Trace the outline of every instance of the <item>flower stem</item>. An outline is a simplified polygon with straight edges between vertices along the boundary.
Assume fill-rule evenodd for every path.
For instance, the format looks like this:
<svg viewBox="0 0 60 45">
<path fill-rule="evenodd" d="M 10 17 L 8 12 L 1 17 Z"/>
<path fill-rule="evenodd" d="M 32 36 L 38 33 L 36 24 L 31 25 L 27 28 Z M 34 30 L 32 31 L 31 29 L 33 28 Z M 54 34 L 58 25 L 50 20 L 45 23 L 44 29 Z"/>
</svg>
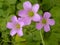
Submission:
<svg viewBox="0 0 60 45">
<path fill-rule="evenodd" d="M 45 43 L 43 39 L 42 32 L 40 30 L 41 41 L 42 39 L 42 44 L 45 45 Z"/>
</svg>

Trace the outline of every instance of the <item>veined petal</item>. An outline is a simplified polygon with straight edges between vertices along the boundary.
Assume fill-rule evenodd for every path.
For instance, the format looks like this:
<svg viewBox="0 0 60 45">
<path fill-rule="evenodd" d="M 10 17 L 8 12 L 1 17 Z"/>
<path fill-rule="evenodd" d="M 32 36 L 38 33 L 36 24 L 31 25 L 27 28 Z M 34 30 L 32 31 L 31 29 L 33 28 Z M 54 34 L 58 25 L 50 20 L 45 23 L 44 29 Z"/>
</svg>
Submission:
<svg viewBox="0 0 60 45">
<path fill-rule="evenodd" d="M 23 32 L 21 27 L 20 30 L 17 31 L 17 33 L 19 36 L 23 36 Z"/>
<path fill-rule="evenodd" d="M 47 23 L 44 27 L 44 31 L 46 32 L 50 31 L 50 28 L 48 24 Z"/>
<path fill-rule="evenodd" d="M 43 17 L 46 18 L 50 18 L 51 16 L 52 15 L 48 12 L 45 12 Z"/>
<path fill-rule="evenodd" d="M 17 17 L 15 16 L 13 16 L 11 20 L 13 21 L 11 22 L 16 22 L 17 21 Z"/>
<path fill-rule="evenodd" d="M 18 13 L 18 15 L 22 17 L 26 17 L 27 15 L 27 11 L 25 10 L 20 10 Z"/>
<path fill-rule="evenodd" d="M 33 21 L 40 21 L 40 15 L 39 14 L 35 14 L 32 18 Z"/>
<path fill-rule="evenodd" d="M 48 24 L 52 26 L 52 25 L 56 24 L 55 23 L 54 19 L 48 19 Z"/>
<path fill-rule="evenodd" d="M 43 29 L 43 24 L 39 23 L 36 24 L 36 29 L 41 30 L 42 27 Z"/>
<path fill-rule="evenodd" d="M 37 4 L 33 5 L 33 9 L 32 7 L 33 12 L 37 12 L 39 8 L 39 4 Z"/>
<path fill-rule="evenodd" d="M 24 26 L 24 22 L 22 21 L 17 22 L 19 23 L 22 28 Z"/>
<path fill-rule="evenodd" d="M 31 23 L 31 19 L 28 17 L 24 17 L 26 18 L 18 18 L 19 21 L 23 21 L 24 23 L 24 27 L 26 25 L 30 25 Z"/>
<path fill-rule="evenodd" d="M 11 36 L 13 36 L 17 33 L 16 30 L 12 29 L 10 33 Z"/>
<path fill-rule="evenodd" d="M 23 19 L 25 25 L 30 25 L 31 23 L 31 19 L 27 17 Z"/>
<path fill-rule="evenodd" d="M 24 2 L 23 6 L 25 10 L 28 10 L 32 8 L 32 6 L 30 2 L 29 1 L 25 1 L 27 2 Z"/>
<path fill-rule="evenodd" d="M 10 22 L 8 22 L 6 27 L 10 29 L 14 28 L 13 27 L 13 24 Z"/>
</svg>

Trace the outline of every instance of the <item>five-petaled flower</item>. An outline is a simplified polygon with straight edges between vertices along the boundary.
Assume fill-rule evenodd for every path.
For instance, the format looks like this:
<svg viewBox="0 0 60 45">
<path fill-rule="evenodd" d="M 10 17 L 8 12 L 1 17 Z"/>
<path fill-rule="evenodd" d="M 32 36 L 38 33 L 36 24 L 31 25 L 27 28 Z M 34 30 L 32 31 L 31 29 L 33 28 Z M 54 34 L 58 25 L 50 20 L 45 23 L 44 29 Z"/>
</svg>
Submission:
<svg viewBox="0 0 60 45">
<path fill-rule="evenodd" d="M 15 16 L 12 17 L 11 22 L 8 22 L 7 24 L 7 28 L 11 29 L 10 34 L 11 36 L 15 36 L 13 35 L 18 34 L 19 36 L 23 36 L 23 34 L 22 27 L 28 25 L 32 24 L 31 23 L 31 21 L 33 21 L 37 22 L 36 27 L 38 30 L 41 30 L 43 27 L 45 32 L 51 31 L 50 30 L 50 24 L 52 27 L 55 23 L 54 19 L 50 19 L 51 15 L 49 12 L 45 12 L 42 18 L 42 16 L 41 16 L 37 13 L 39 8 L 39 4 L 36 4 L 32 6 L 32 4 L 28 1 L 27 1 L 23 3 L 23 7 L 24 9 L 19 11 L 18 14 L 18 16 L 22 17 L 17 19 L 17 17 Z"/>
<path fill-rule="evenodd" d="M 30 25 L 31 23 L 31 21 L 35 21 L 35 22 L 40 20 L 40 15 L 37 13 L 39 8 L 39 4 L 36 4 L 32 6 L 32 4 L 28 1 L 27 1 L 23 3 L 23 7 L 24 9 L 19 11 L 18 14 L 22 19 L 23 22 L 24 20 L 25 25 Z"/>
<path fill-rule="evenodd" d="M 12 21 L 7 23 L 7 28 L 11 29 L 10 35 L 13 36 L 17 33 L 19 36 L 23 36 L 22 27 L 24 26 L 24 22 L 18 21 L 17 17 L 15 16 L 13 16 L 11 20 Z"/>
<path fill-rule="evenodd" d="M 44 27 L 44 31 L 46 32 L 50 31 L 50 27 L 48 26 L 52 25 L 51 26 L 55 24 L 55 23 L 54 19 L 50 19 L 51 15 L 49 12 L 45 12 L 43 18 L 41 15 L 41 21 L 40 19 L 39 23 L 36 24 L 36 28 L 39 30 Z"/>
</svg>

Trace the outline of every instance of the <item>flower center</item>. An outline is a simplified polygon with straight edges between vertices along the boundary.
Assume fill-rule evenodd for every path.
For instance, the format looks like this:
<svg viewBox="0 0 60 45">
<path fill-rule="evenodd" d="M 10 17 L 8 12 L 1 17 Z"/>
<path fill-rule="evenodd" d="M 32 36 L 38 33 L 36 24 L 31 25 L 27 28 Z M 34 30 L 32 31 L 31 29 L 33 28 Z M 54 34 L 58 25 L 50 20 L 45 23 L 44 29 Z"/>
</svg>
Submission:
<svg viewBox="0 0 60 45">
<path fill-rule="evenodd" d="M 43 24 L 46 24 L 46 19 L 43 18 L 42 21 Z"/>
<path fill-rule="evenodd" d="M 30 17 L 34 16 L 34 13 L 31 11 L 29 11 L 28 14 Z"/>
<path fill-rule="evenodd" d="M 20 25 L 18 24 L 16 24 L 16 28 L 19 29 L 20 27 Z"/>
</svg>

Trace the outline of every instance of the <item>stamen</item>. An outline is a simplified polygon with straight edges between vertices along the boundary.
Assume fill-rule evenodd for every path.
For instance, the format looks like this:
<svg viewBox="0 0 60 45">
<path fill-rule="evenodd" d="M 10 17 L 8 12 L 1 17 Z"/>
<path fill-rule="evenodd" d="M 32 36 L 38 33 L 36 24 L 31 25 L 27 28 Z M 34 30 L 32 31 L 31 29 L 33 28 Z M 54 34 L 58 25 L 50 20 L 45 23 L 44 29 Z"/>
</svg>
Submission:
<svg viewBox="0 0 60 45">
<path fill-rule="evenodd" d="M 46 24 L 46 19 L 43 18 L 42 21 L 43 24 Z"/>
<path fill-rule="evenodd" d="M 19 29 L 20 27 L 20 25 L 18 24 L 16 24 L 16 28 Z"/>
<path fill-rule="evenodd" d="M 28 14 L 31 18 L 32 17 L 34 16 L 34 13 L 31 11 L 29 11 Z"/>
</svg>

